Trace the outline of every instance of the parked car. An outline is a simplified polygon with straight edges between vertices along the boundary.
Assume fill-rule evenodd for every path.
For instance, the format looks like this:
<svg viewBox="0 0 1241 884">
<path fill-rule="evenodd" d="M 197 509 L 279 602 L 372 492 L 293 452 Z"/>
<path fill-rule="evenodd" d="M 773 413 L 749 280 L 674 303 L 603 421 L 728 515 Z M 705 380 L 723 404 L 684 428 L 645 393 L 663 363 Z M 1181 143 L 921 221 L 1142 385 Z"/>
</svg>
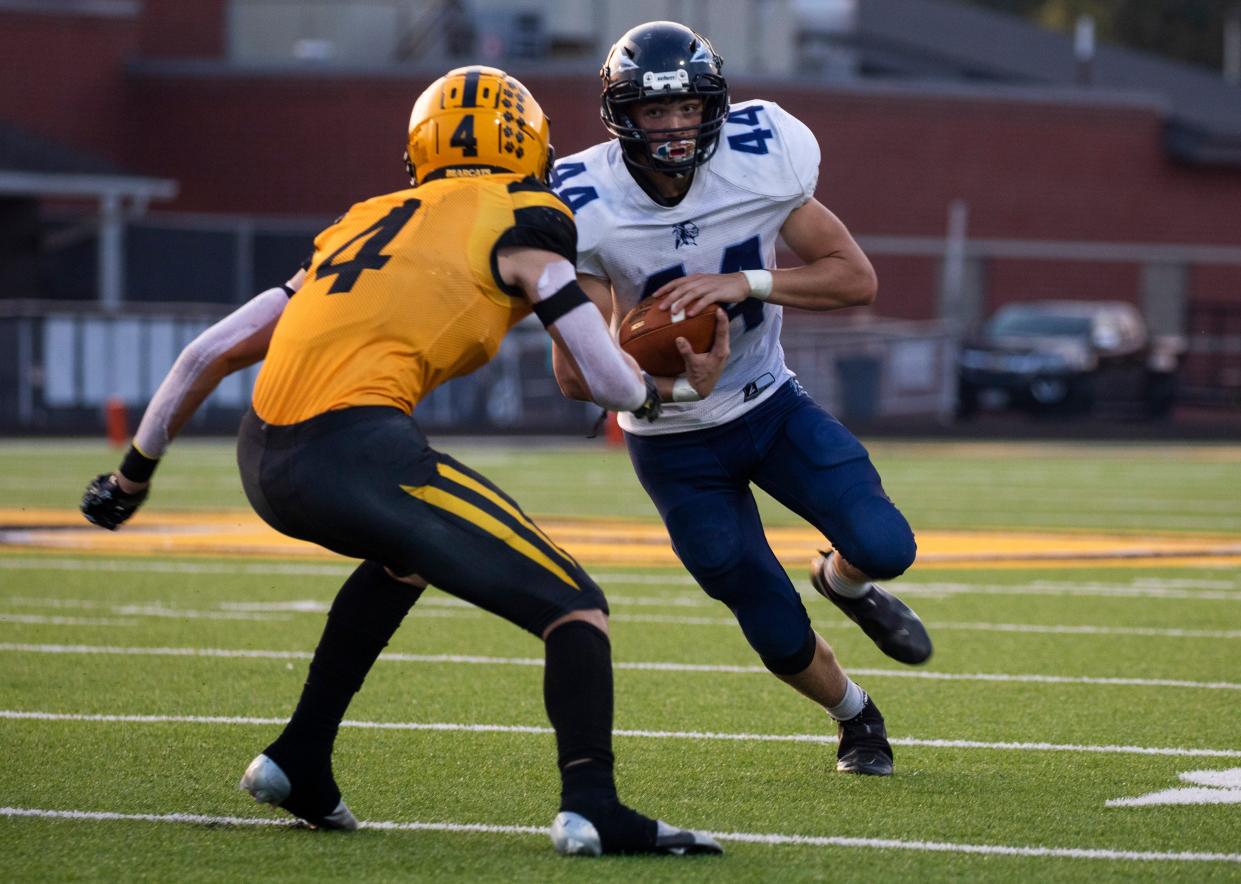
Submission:
<svg viewBox="0 0 1241 884">
<path fill-rule="evenodd" d="M 1016 408 L 1036 412 L 1085 413 L 1099 412 L 1157 417 L 1167 415 L 1173 404 L 1181 348 L 1175 338 L 1153 339 L 1140 312 L 1131 303 L 1108 301 L 1056 301 L 1011 304 L 1000 309 L 985 323 L 978 337 L 964 344 L 958 358 L 958 414 L 965 418 L 982 409 L 997 410 Z"/>
</svg>

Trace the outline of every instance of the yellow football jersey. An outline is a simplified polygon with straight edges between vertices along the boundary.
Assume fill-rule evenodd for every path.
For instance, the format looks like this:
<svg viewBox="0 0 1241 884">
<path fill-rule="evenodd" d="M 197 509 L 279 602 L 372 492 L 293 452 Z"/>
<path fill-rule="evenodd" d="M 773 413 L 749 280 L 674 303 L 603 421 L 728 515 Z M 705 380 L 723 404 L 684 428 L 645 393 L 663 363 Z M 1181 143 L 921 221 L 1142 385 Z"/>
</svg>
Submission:
<svg viewBox="0 0 1241 884">
<path fill-rule="evenodd" d="M 275 330 L 254 390 L 253 407 L 262 421 L 280 425 L 296 423 L 328 411 L 361 405 L 389 405 L 411 413 L 420 400 L 439 384 L 477 369 L 494 357 L 506 333 L 532 310 L 527 298 L 499 278 L 495 252 L 503 246 L 527 246 L 549 250 L 576 262 L 576 232 L 569 208 L 536 179 L 504 174 L 473 178 L 443 178 L 356 204 L 337 222 L 318 235 L 305 283 L 290 301 Z"/>
</svg>

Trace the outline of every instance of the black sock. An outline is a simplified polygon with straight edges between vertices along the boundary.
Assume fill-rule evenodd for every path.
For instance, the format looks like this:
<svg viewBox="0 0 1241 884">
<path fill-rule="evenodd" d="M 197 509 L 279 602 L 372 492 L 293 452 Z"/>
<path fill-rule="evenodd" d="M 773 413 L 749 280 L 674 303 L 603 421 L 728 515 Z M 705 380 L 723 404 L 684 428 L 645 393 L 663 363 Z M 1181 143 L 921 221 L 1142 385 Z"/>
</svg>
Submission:
<svg viewBox="0 0 1241 884">
<path fill-rule="evenodd" d="M 324 773 L 330 781 L 330 758 L 338 727 L 353 696 L 361 687 L 368 672 L 422 591 L 389 576 L 382 565 L 368 560 L 357 568 L 340 589 L 329 612 L 323 633 L 312 660 L 302 694 L 290 721 L 281 735 L 265 752 L 295 781 L 298 775 L 321 778 Z"/>
<path fill-rule="evenodd" d="M 614 758 L 611 746 L 613 715 L 613 693 L 609 638 L 598 629 L 583 621 L 573 619 L 554 630 L 547 638 L 544 689 L 546 709 L 557 737 L 558 763 L 562 777 L 561 810 L 575 812 L 590 820 L 599 832 L 604 852 L 639 851 L 654 847 L 657 824 L 620 803 L 613 777 Z"/>
<path fill-rule="evenodd" d="M 588 766 L 606 771 L 610 780 L 614 760 L 611 745 L 613 714 L 613 690 L 609 640 L 599 629 L 582 620 L 571 620 L 552 631 L 545 641 L 544 696 L 546 711 L 556 733 L 559 767 L 563 775 L 574 768 Z"/>
</svg>

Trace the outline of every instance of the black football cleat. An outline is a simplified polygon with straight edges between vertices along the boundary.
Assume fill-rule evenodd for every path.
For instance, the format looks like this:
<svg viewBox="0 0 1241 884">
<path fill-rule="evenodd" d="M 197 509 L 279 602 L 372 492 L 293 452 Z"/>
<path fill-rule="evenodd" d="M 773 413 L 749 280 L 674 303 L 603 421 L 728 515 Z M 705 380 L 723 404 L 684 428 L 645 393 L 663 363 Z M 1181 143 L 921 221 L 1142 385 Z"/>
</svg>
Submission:
<svg viewBox="0 0 1241 884">
<path fill-rule="evenodd" d="M 342 799 L 333 781 L 321 784 L 315 796 L 296 793 L 286 772 L 273 760 L 265 754 L 259 754 L 248 766 L 239 784 L 239 788 L 251 794 L 255 801 L 281 807 L 315 829 L 352 831 L 359 827 L 359 823 Z"/>
<path fill-rule="evenodd" d="M 933 648 L 929 634 L 919 617 L 900 599 L 873 584 L 866 594 L 858 598 L 842 596 L 831 589 L 823 575 L 828 559 L 835 553 L 828 551 L 811 562 L 810 579 L 815 590 L 834 604 L 859 626 L 884 654 L 902 663 L 913 665 L 924 663 L 930 658 Z"/>
<path fill-rule="evenodd" d="M 893 772 L 893 753 L 887 735 L 883 717 L 871 699 L 867 695 L 862 711 L 852 719 L 838 722 L 837 771 L 875 776 L 891 776 Z"/>
</svg>

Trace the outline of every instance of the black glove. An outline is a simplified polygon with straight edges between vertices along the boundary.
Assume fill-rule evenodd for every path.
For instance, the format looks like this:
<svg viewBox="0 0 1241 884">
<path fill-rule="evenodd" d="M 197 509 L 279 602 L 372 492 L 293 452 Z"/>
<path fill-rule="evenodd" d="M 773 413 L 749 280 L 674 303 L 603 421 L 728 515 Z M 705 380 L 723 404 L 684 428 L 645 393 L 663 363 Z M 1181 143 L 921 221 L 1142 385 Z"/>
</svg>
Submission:
<svg viewBox="0 0 1241 884">
<path fill-rule="evenodd" d="M 653 422 L 660 416 L 662 405 L 659 392 L 654 379 L 649 374 L 643 373 L 643 377 L 647 392 L 647 398 L 638 408 L 631 412 L 636 418 Z"/>
<path fill-rule="evenodd" d="M 126 493 L 120 488 L 114 475 L 110 474 L 101 474 L 89 483 L 83 496 L 80 508 L 86 519 L 93 524 L 109 530 L 114 530 L 126 521 L 140 506 L 148 496 L 148 488 L 132 494 Z"/>
</svg>

